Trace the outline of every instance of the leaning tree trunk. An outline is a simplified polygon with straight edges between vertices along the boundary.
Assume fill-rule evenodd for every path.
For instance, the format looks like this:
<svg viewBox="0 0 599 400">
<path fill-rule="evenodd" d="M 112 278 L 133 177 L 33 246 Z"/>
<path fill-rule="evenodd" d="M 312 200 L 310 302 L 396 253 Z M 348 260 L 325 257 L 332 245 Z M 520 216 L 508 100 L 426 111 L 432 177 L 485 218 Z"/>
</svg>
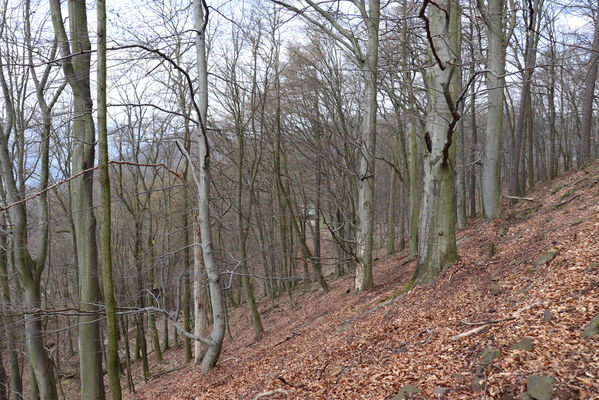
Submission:
<svg viewBox="0 0 599 400">
<path fill-rule="evenodd" d="M 457 0 L 438 1 L 436 6 L 428 5 L 429 37 L 430 54 L 436 59 L 427 70 L 427 111 L 426 134 L 430 139 L 424 158 L 423 196 L 421 205 L 418 262 L 412 279 L 415 284 L 426 283 L 436 278 L 445 268 L 453 263 L 457 257 L 455 229 L 456 216 L 455 199 L 455 146 L 452 142 L 453 129 L 460 116 L 455 110 L 457 95 L 453 81 L 458 79 L 459 75 L 455 69 L 456 59 L 455 54 L 459 54 L 459 43 L 457 39 L 459 28 L 459 13 Z M 425 0 L 421 15 L 422 17 L 429 2 Z M 447 14 L 441 10 L 450 10 Z"/>
<path fill-rule="evenodd" d="M 203 374 L 215 366 L 220 354 L 225 331 L 225 313 L 220 276 L 220 271 L 215 258 L 210 219 L 209 201 L 210 195 L 210 151 L 207 133 L 206 118 L 201 115 L 205 112 L 200 111 L 197 116 L 199 120 L 198 135 L 198 147 L 200 167 L 197 184 L 198 188 L 198 223 L 200 230 L 202 254 L 206 271 L 212 311 L 213 327 L 209 337 L 210 343 L 202 360 L 201 367 Z M 207 12 L 208 8 L 204 0 L 194 0 L 194 23 L 196 31 L 196 49 L 198 74 L 200 80 L 207 80 L 205 38 L 205 30 L 208 16 Z M 207 92 L 203 98 L 207 108 Z"/>
</svg>

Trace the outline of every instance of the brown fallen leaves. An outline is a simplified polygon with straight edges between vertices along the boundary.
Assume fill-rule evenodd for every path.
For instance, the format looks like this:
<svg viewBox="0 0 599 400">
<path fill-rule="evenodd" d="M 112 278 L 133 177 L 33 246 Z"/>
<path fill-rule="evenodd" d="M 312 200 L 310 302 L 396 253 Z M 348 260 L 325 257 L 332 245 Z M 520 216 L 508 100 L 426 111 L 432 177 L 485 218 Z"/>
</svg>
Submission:
<svg viewBox="0 0 599 400">
<path fill-rule="evenodd" d="M 312 287 L 310 292 L 296 291 L 297 306 L 291 310 L 282 295 L 274 309 L 264 300 L 261 305 L 265 335 L 259 343 L 252 343 L 253 334 L 244 307 L 230 313 L 234 341 L 227 340 L 219 364 L 204 377 L 195 365 L 161 376 L 125 398 L 135 399 L 390 399 L 405 385 L 414 385 L 421 391 L 412 398 L 427 399 L 441 398 L 460 399 L 498 398 L 507 393 L 519 394 L 525 390 L 527 375 L 549 375 L 555 378 L 554 399 L 599 399 L 599 338 L 586 338 L 582 335 L 585 324 L 599 311 L 599 268 L 587 272 L 588 265 L 599 260 L 599 163 L 584 171 L 568 174 L 545 185 L 533 195 L 535 202 L 522 202 L 506 209 L 506 218 L 486 224 L 478 220 L 459 233 L 459 260 L 430 286 L 415 288 L 387 305 L 372 310 L 408 283 L 414 267 L 414 261 L 404 264 L 405 254 L 384 259 L 375 266 L 375 287 L 361 295 L 345 294 L 353 281 L 348 278 L 332 282 L 330 292 L 325 294 Z M 501 351 L 501 357 L 492 360 L 485 370 L 485 392 L 473 393 L 470 387 L 480 351 L 490 345 Z M 511 346 L 526 336 L 533 338 L 534 351 L 510 350 Z M 548 250 L 560 252 L 555 259 L 539 267 L 535 266 L 534 259 Z M 166 370 L 183 362 L 180 350 L 166 355 Z M 558 207 L 565 192 L 572 189 L 576 198 Z M 450 339 L 476 327 L 483 328 L 456 340 Z M 490 257 L 486 249 L 493 241 L 497 251 Z M 499 284 L 503 289 L 494 295 L 489 288 Z"/>
</svg>

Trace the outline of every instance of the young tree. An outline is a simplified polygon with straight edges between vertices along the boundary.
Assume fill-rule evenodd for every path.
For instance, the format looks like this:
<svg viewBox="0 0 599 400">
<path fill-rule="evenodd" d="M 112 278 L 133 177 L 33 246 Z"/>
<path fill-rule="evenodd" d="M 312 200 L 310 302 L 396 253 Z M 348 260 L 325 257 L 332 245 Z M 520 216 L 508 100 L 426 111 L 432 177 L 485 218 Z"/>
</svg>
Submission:
<svg viewBox="0 0 599 400">
<path fill-rule="evenodd" d="M 106 366 L 108 374 L 112 399 L 121 400 L 121 392 L 119 368 L 118 339 L 115 298 L 114 293 L 112 268 L 111 219 L 111 203 L 110 182 L 108 166 L 107 104 L 106 100 L 107 70 L 106 37 L 106 0 L 97 0 L 97 13 L 98 67 L 97 72 L 98 126 L 99 155 L 98 160 L 102 201 L 101 253 L 102 261 L 102 276 L 106 314 L 106 334 L 107 338 L 106 359 Z"/>
<path fill-rule="evenodd" d="M 355 284 L 355 291 L 362 291 L 373 285 L 372 268 L 374 216 L 374 184 L 377 108 L 377 76 L 380 12 L 380 0 L 370 0 L 367 5 L 363 2 L 357 1 L 352 2 L 366 27 L 367 37 L 365 48 L 361 45 L 359 39 L 350 28 L 346 28 L 335 18 L 336 8 L 334 3 L 329 11 L 313 0 L 305 1 L 318 15 L 326 20 L 326 24 L 291 5 L 277 0 L 271 0 L 303 16 L 312 24 L 322 29 L 333 38 L 342 46 L 353 54 L 356 62 L 362 74 L 364 88 L 362 124 L 359 145 L 360 160 L 358 177 L 359 183 L 357 211 L 358 223 L 356 235 L 358 265 L 356 269 Z"/>
<path fill-rule="evenodd" d="M 100 324 L 95 314 L 100 296 L 98 281 L 98 263 L 96 239 L 96 221 L 93 210 L 93 181 L 91 169 L 95 161 L 95 127 L 92 115 L 92 102 L 90 82 L 91 48 L 88 32 L 86 0 L 69 0 L 69 13 L 70 39 L 65 29 L 60 0 L 51 0 L 49 2 L 54 30 L 62 58 L 62 69 L 73 94 L 73 138 L 72 173 L 78 176 L 70 181 L 71 189 L 71 203 L 77 246 L 77 256 L 79 273 L 80 307 L 84 314 L 79 317 L 79 349 L 81 394 L 84 399 L 105 399 L 102 377 L 102 354 L 100 342 Z"/>
</svg>

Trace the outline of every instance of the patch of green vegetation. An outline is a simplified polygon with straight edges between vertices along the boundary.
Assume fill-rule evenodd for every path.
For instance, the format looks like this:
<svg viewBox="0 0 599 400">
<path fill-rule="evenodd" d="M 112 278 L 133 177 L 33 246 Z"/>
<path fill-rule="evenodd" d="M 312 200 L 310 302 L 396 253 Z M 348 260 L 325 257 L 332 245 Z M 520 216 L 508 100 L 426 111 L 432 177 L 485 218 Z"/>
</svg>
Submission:
<svg viewBox="0 0 599 400">
<path fill-rule="evenodd" d="M 560 200 L 564 200 L 569 197 L 573 195 L 575 192 L 573 188 L 572 188 L 568 190 L 561 196 Z"/>
<path fill-rule="evenodd" d="M 572 225 L 575 226 L 580 224 L 585 220 L 581 217 L 580 217 L 576 219 L 572 222 Z"/>
<path fill-rule="evenodd" d="M 393 301 L 399 297 L 400 296 L 406 293 L 414 286 L 415 280 L 411 279 L 406 286 L 401 289 L 397 292 L 385 300 L 384 303 L 387 304 Z"/>
<path fill-rule="evenodd" d="M 558 186 L 557 186 L 551 190 L 551 195 L 554 195 L 565 187 L 565 185 L 560 185 Z"/>
</svg>

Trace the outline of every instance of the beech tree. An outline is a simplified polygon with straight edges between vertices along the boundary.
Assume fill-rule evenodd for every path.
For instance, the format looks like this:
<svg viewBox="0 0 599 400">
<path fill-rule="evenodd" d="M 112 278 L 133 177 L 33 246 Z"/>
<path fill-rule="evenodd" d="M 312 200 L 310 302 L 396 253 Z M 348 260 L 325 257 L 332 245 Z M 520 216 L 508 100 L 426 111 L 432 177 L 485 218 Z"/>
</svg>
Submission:
<svg viewBox="0 0 599 400">
<path fill-rule="evenodd" d="M 62 60 L 61 64 L 66 79 L 72 92 L 73 100 L 73 134 L 74 138 L 71 173 L 78 176 L 71 180 L 71 204 L 77 247 L 77 261 L 79 272 L 79 296 L 80 306 L 84 314 L 79 317 L 79 349 L 81 392 L 83 399 L 101 399 L 105 398 L 102 378 L 102 353 L 100 343 L 100 324 L 95 314 L 100 297 L 98 278 L 98 257 L 96 241 L 96 221 L 93 209 L 93 187 L 92 168 L 95 162 L 95 126 L 92 114 L 92 102 L 90 82 L 91 58 L 88 30 L 86 2 L 82 0 L 69 0 L 69 16 L 70 40 L 65 29 L 60 0 L 50 0 L 50 6 L 52 21 Z"/>
<path fill-rule="evenodd" d="M 412 279 L 415 284 L 428 283 L 455 261 L 457 255 L 455 231 L 456 214 L 455 201 L 455 126 L 460 118 L 456 108 L 460 100 L 459 70 L 460 66 L 457 62 L 460 52 L 460 44 L 458 38 L 461 14 L 457 0 L 446 0 L 433 5 L 429 1 L 425 0 L 419 15 L 424 21 L 429 44 L 429 55 L 432 65 L 427 68 L 426 78 L 427 92 L 426 136 L 427 146 L 424 156 L 423 194 L 421 203 L 418 262 Z"/>
</svg>

